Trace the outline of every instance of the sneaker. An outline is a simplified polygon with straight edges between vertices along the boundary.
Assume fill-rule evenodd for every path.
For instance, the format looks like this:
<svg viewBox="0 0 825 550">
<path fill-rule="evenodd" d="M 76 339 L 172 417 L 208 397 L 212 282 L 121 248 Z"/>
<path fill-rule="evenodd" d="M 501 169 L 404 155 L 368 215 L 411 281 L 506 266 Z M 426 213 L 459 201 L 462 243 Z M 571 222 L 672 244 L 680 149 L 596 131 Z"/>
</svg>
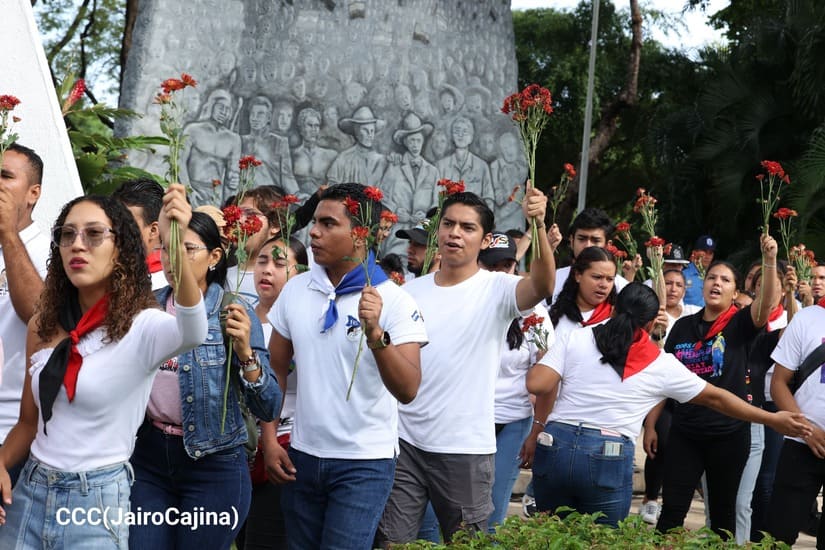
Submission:
<svg viewBox="0 0 825 550">
<path fill-rule="evenodd" d="M 533 496 L 526 494 L 524 494 L 522 498 L 522 509 L 525 517 L 531 517 L 535 515 L 537 511 L 536 502 Z"/>
<path fill-rule="evenodd" d="M 640 508 L 640 512 L 641 517 L 644 522 L 652 525 L 656 525 L 662 507 L 655 501 L 649 501 L 642 504 Z"/>
</svg>

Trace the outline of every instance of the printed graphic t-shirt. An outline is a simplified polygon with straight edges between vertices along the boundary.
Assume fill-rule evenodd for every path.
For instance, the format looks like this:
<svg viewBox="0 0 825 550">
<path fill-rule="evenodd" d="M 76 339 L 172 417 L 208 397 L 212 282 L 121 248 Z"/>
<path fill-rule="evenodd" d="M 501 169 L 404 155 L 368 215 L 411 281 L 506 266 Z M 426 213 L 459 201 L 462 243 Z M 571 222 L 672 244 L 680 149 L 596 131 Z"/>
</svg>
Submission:
<svg viewBox="0 0 825 550">
<path fill-rule="evenodd" d="M 689 370 L 711 384 L 729 391 L 747 401 L 748 390 L 747 377 L 748 346 L 758 331 L 751 320 L 750 306 L 738 311 L 718 335 L 708 340 L 703 339 L 712 324 L 702 319 L 704 308 L 695 314 L 676 320 L 666 342 L 665 351 L 672 353 Z M 727 416 L 703 406 L 686 403 L 676 405 L 673 415 L 673 425 L 683 432 L 697 437 L 730 434 L 741 428 L 745 422 Z M 695 346 L 701 339 L 702 343 L 698 350 Z"/>
</svg>

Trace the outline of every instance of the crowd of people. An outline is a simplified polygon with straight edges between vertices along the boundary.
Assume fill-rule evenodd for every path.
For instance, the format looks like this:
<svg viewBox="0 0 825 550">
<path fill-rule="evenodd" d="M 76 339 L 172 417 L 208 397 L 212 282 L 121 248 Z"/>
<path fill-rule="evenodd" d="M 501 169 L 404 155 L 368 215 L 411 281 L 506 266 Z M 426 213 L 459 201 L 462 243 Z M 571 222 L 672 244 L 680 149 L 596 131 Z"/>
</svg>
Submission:
<svg viewBox="0 0 825 550">
<path fill-rule="evenodd" d="M 468 191 L 450 194 L 428 216 L 433 223 L 401 228 L 392 236 L 407 242 L 406 267 L 353 228 L 382 226 L 383 205 L 359 182 L 321 188 L 290 214 L 307 241 L 284 233 L 276 207 L 284 192 L 271 184 L 254 188 L 236 205 L 246 218 L 259 217 L 261 229 L 245 243 L 242 263 L 234 266 L 221 211 L 211 206 L 191 207 L 183 185 L 129 180 L 110 196 L 83 195 L 65 205 L 47 236 L 30 217 L 42 190 L 42 160 L 33 150 L 16 143 L 4 154 L 0 184 L 0 337 L 4 349 L 0 393 L 0 548 L 230 548 L 385 548 L 422 537 L 449 541 L 458 530 L 488 531 L 503 521 L 519 469 L 533 468 L 531 494 L 539 511 L 554 513 L 560 506 L 603 514 L 597 521 L 613 526 L 630 514 L 635 444 L 640 435 L 647 455 L 642 518 L 662 531 L 683 525 L 694 491 L 702 485 L 710 528 L 743 544 L 766 533 L 793 544 L 825 479 L 825 385 L 825 264 L 814 267 L 811 282 L 799 283 L 793 270 L 778 259 L 778 243 L 766 233 L 745 284 L 735 266 L 715 257 L 716 240 L 702 235 L 695 244 L 701 258 L 691 263 L 677 245 L 663 259 L 664 302 L 639 274 L 640 258 L 618 263 L 607 247 L 615 228 L 609 216 L 595 207 L 580 211 L 566 233 L 546 223 L 547 196 L 529 185 L 521 212 L 538 230 L 527 270 L 518 269 L 532 238 L 520 228 L 498 227 L 486 200 Z M 556 252 L 567 241 L 571 266 L 556 269 Z M 432 262 L 427 258 L 429 230 L 434 227 L 437 250 Z"/>
</svg>

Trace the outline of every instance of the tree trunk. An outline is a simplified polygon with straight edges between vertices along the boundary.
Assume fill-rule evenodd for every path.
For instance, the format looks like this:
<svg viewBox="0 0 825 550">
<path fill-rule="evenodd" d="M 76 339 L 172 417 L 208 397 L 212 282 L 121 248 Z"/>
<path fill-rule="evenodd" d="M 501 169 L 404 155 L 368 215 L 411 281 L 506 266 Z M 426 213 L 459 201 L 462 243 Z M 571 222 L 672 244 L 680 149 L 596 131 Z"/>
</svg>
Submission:
<svg viewBox="0 0 825 550">
<path fill-rule="evenodd" d="M 623 88 L 610 104 L 602 111 L 595 134 L 591 140 L 588 161 L 591 167 L 588 173 L 593 174 L 592 166 L 598 165 L 600 158 L 610 145 L 610 141 L 617 131 L 619 118 L 624 111 L 636 105 L 638 101 L 638 80 L 642 43 L 642 28 L 643 20 L 638 0 L 630 0 L 631 22 L 631 30 L 632 34 L 630 47 L 626 81 Z M 579 181 L 578 176 L 570 185 L 570 189 L 561 210 L 566 213 L 572 213 L 575 208 L 579 189 Z"/>
<path fill-rule="evenodd" d="M 139 0 L 126 0 L 125 21 L 122 44 L 120 55 L 120 65 L 119 83 L 122 88 L 123 81 L 123 71 L 126 65 L 127 59 L 132 45 L 133 33 L 139 6 Z"/>
</svg>

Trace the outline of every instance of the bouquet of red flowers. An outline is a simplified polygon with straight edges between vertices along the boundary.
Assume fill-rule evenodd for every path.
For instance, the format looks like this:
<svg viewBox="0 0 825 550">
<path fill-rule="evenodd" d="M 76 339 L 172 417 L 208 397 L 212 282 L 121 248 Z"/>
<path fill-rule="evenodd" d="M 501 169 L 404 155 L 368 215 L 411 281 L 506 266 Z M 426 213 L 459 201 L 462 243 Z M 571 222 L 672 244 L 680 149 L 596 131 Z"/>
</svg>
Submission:
<svg viewBox="0 0 825 550">
<path fill-rule="evenodd" d="M 535 313 L 533 313 L 522 320 L 522 330 L 524 333 L 529 335 L 528 341 L 532 343 L 542 352 L 546 352 L 549 346 L 548 345 L 549 331 L 544 328 L 543 324 L 545 319 Z"/>
<path fill-rule="evenodd" d="M 11 130 L 13 123 L 19 122 L 20 118 L 10 113 L 20 104 L 20 100 L 16 97 L 11 95 L 0 95 L 0 166 L 2 166 L 3 158 L 5 151 L 15 143 L 19 136 Z"/>
</svg>

